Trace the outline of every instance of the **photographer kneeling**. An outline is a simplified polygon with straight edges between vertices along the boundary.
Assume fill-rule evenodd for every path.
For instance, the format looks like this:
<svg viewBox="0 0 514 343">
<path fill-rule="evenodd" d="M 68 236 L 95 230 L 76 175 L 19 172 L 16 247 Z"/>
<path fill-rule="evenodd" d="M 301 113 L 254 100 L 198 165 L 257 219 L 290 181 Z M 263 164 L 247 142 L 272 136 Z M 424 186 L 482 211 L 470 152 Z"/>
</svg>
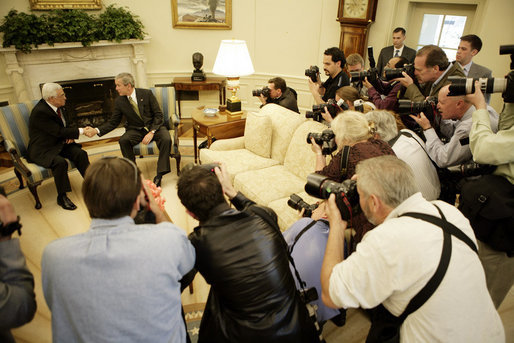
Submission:
<svg viewBox="0 0 514 343">
<path fill-rule="evenodd" d="M 311 138 L 312 149 L 316 154 L 316 161 L 315 172 L 328 177 L 332 180 L 337 182 L 341 182 L 346 179 L 350 179 L 354 174 L 356 165 L 361 161 L 370 158 L 385 155 L 395 155 L 389 144 L 381 140 L 373 138 L 374 130 L 362 114 L 354 111 L 346 111 L 339 115 L 332 121 L 331 126 L 335 136 L 335 142 L 337 146 L 336 153 L 327 166 L 326 161 L 326 157 L 322 152 L 322 147 L 315 142 L 314 138 Z M 350 251 L 354 250 L 355 246 L 361 239 L 365 233 L 374 227 L 366 219 L 362 213 L 353 218 L 352 226 L 356 232 L 350 247 Z"/>
<path fill-rule="evenodd" d="M 253 95 L 258 97 L 262 103 L 261 107 L 269 103 L 274 103 L 289 109 L 295 112 L 299 113 L 297 102 L 297 95 L 295 91 L 291 88 L 287 87 L 286 82 L 283 78 L 277 77 L 268 80 L 268 87 L 264 87 L 262 90 L 252 91 Z"/>
<path fill-rule="evenodd" d="M 330 195 L 327 206 L 330 230 L 321 271 L 322 299 L 327 306 L 334 308 L 359 308 L 372 309 L 372 325 L 366 342 L 383 342 L 394 337 L 400 342 L 413 342 L 421 339 L 431 342 L 505 342 L 505 335 L 501 320 L 486 290 L 484 271 L 476 256 L 476 241 L 468 221 L 455 207 L 441 201 L 427 202 L 418 191 L 412 170 L 406 163 L 393 156 L 382 156 L 363 161 L 357 166 L 356 177 L 360 206 L 369 220 L 378 226 L 366 235 L 350 258 L 345 260 L 343 254 L 344 233 L 349 223 L 342 220 L 341 212 L 336 204 L 335 195 Z M 381 333 L 379 324 L 387 324 L 396 328 L 391 336 Z M 421 294 L 420 302 L 412 308 L 407 306 L 416 294 Z M 460 234 L 457 238 L 446 231 L 449 225 Z M 430 280 L 436 284 L 429 292 L 425 287 Z M 401 316 L 408 307 L 408 312 Z M 379 318 L 378 313 L 385 315 Z"/>
</svg>

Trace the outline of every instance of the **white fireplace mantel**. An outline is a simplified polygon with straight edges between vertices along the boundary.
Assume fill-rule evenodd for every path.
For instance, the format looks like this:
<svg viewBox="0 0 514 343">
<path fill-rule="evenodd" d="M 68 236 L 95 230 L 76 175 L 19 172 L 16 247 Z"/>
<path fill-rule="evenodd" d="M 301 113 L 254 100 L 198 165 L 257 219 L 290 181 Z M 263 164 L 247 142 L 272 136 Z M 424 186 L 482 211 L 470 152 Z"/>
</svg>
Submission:
<svg viewBox="0 0 514 343">
<path fill-rule="evenodd" d="M 6 71 L 10 78 L 16 94 L 17 102 L 23 102 L 40 98 L 40 83 L 115 76 L 121 72 L 131 72 L 135 77 L 137 87 L 148 88 L 145 66 L 146 61 L 143 45 L 150 43 L 150 36 L 143 40 L 124 40 L 119 43 L 108 41 L 94 42 L 91 46 L 85 47 L 80 43 L 56 43 L 53 47 L 45 44 L 39 46 L 27 54 L 12 47 L 6 48 L 0 48 L 0 52 L 4 55 L 7 67 Z"/>
</svg>

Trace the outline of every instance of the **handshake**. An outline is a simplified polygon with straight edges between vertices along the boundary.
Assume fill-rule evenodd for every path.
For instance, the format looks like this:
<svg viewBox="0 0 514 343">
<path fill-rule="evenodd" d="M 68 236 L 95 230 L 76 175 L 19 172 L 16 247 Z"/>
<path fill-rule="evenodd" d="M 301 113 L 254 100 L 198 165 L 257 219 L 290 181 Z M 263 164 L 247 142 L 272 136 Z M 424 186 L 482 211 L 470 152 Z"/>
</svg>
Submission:
<svg viewBox="0 0 514 343">
<path fill-rule="evenodd" d="M 88 126 L 87 126 L 83 128 L 83 134 L 86 136 L 90 138 L 97 134 L 98 133 L 96 129 L 92 127 Z"/>
</svg>

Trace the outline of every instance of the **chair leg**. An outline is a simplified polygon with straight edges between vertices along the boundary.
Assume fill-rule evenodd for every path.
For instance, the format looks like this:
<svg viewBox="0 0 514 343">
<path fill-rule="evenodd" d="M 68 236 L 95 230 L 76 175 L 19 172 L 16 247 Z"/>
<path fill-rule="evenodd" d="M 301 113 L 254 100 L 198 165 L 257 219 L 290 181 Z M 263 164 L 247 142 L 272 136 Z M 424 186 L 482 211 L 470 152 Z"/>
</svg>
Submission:
<svg viewBox="0 0 514 343">
<path fill-rule="evenodd" d="M 40 209 L 42 206 L 37 191 L 37 187 L 38 187 L 40 183 L 35 183 L 37 184 L 28 185 L 30 191 L 34 197 L 36 202 L 35 207 L 36 209 Z"/>
<path fill-rule="evenodd" d="M 23 189 L 24 188 L 24 184 L 22 175 L 18 170 L 14 169 L 15 174 L 19 181 L 19 189 Z"/>
</svg>

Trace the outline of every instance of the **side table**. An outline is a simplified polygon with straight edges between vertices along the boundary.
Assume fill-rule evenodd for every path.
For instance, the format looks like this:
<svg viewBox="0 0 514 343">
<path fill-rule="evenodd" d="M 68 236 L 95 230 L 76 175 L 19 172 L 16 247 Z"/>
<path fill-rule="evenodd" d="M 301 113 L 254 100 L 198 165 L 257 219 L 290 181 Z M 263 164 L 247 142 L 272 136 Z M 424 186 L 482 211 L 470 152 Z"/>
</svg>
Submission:
<svg viewBox="0 0 514 343">
<path fill-rule="evenodd" d="M 226 91 L 225 87 L 226 79 L 225 77 L 209 77 L 204 81 L 191 81 L 191 77 L 175 77 L 172 84 L 175 89 L 176 93 L 176 99 L 178 106 L 179 119 L 181 117 L 181 108 L 180 104 L 181 100 L 181 91 L 192 91 L 215 90 L 219 90 L 219 99 L 220 105 L 225 104 L 226 100 Z"/>
<path fill-rule="evenodd" d="M 226 114 L 217 113 L 214 117 L 205 116 L 202 109 L 195 109 L 192 115 L 194 150 L 194 159 L 196 164 L 198 160 L 197 136 L 199 132 L 207 137 L 207 148 L 212 144 L 212 138 L 223 139 L 243 136 L 245 125 L 247 112 L 245 110 L 240 118 L 231 118 Z"/>
</svg>

